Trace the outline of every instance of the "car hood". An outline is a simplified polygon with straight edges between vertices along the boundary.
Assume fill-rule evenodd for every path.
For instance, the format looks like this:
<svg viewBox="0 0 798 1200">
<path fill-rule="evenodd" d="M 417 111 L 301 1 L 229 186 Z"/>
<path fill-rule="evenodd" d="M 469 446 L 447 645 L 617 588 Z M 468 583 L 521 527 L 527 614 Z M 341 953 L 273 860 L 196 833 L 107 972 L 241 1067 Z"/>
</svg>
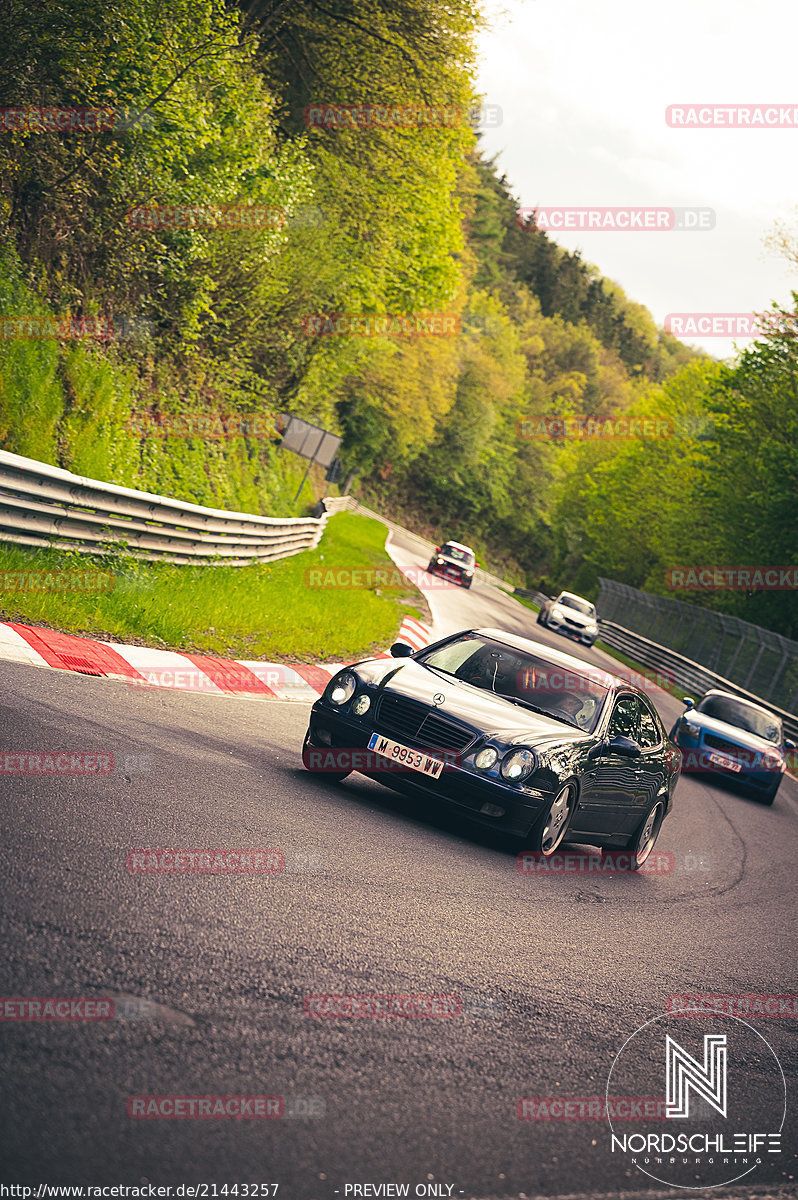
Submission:
<svg viewBox="0 0 798 1200">
<path fill-rule="evenodd" d="M 575 609 L 569 607 L 555 602 L 556 607 L 571 620 L 575 623 L 585 627 L 589 625 L 594 625 L 597 623 L 596 618 L 589 617 Z"/>
<path fill-rule="evenodd" d="M 442 559 L 445 564 L 449 566 L 454 566 L 463 570 L 473 570 L 473 564 L 469 564 L 465 563 L 461 560 L 456 559 L 445 554 L 438 553 L 433 557 Z"/>
<path fill-rule="evenodd" d="M 353 667 L 362 679 L 379 685 L 387 692 L 426 703 L 443 713 L 508 742 L 558 743 L 592 739 L 585 732 L 556 719 L 542 716 L 487 691 L 443 675 L 412 660 L 386 662 L 368 660 Z M 435 696 L 443 696 L 445 700 L 434 705 Z"/>
<path fill-rule="evenodd" d="M 703 729 L 747 749 L 754 750 L 761 753 L 767 751 L 780 752 L 780 747 L 776 744 L 731 724 L 699 712 L 694 709 L 689 709 L 681 718 L 699 726 Z"/>
</svg>

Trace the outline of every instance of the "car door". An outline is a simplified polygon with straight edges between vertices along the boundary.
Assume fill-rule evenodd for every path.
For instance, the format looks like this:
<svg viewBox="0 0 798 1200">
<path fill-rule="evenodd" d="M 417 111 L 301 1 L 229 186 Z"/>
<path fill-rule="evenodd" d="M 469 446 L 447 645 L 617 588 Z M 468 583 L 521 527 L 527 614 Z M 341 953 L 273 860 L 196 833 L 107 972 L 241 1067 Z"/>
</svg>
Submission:
<svg viewBox="0 0 798 1200">
<path fill-rule="evenodd" d="M 641 716 L 639 743 L 643 752 L 641 758 L 637 760 L 639 805 L 643 811 L 648 809 L 662 790 L 666 777 L 666 771 L 664 749 L 664 731 L 660 722 L 646 700 L 639 700 Z"/>
<path fill-rule="evenodd" d="M 608 749 L 606 743 L 619 736 L 626 737 L 639 744 L 641 733 L 642 711 L 638 697 L 623 692 L 615 700 L 606 733 L 604 749 L 593 757 L 589 774 L 589 788 L 583 792 L 579 808 L 573 822 L 574 832 L 592 832 L 610 835 L 632 832 L 638 820 L 641 803 L 642 774 L 637 759 L 618 754 Z"/>
</svg>

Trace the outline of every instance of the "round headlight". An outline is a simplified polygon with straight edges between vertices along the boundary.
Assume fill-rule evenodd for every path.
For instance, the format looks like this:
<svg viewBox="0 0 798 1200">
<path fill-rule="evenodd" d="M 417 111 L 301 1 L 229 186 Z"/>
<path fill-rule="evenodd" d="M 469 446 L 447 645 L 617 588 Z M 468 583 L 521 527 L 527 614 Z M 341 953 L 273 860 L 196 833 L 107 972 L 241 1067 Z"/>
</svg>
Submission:
<svg viewBox="0 0 798 1200">
<path fill-rule="evenodd" d="M 486 770 L 493 766 L 498 758 L 498 752 L 492 747 L 486 747 L 475 757 L 475 766 L 482 770 Z"/>
<path fill-rule="evenodd" d="M 506 755 L 502 762 L 501 773 L 504 778 L 511 782 L 519 782 L 527 778 L 537 764 L 534 753 L 528 749 L 516 749 Z"/>
<path fill-rule="evenodd" d="M 353 703 L 352 708 L 352 712 L 359 716 L 363 715 L 369 710 L 371 703 L 370 697 L 365 694 L 361 694 Z"/>
<path fill-rule="evenodd" d="M 438 565 L 442 565 L 444 561 L 442 558 L 438 557 L 437 559 L 436 557 L 436 564 Z"/>
<path fill-rule="evenodd" d="M 357 685 L 356 677 L 351 672 L 346 672 L 338 677 L 331 688 L 328 697 L 331 702 L 337 705 L 341 705 L 347 702 L 353 695 Z"/>
<path fill-rule="evenodd" d="M 688 736 L 694 739 L 699 739 L 701 732 L 701 728 L 697 725 L 685 721 L 683 723 L 683 727 Z"/>
</svg>

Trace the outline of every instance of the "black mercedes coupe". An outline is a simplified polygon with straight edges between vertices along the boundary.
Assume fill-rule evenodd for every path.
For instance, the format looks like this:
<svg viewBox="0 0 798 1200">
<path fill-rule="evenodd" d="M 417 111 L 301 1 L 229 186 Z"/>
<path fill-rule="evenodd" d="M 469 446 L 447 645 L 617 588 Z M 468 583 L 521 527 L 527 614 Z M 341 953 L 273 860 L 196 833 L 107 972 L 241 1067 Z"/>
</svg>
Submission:
<svg viewBox="0 0 798 1200">
<path fill-rule="evenodd" d="M 313 707 L 302 753 L 304 767 L 338 781 L 355 770 L 386 783 L 396 783 L 445 802 L 471 819 L 520 839 L 526 848 L 548 856 L 565 840 L 629 851 L 632 869 L 639 869 L 649 856 L 671 803 L 682 760 L 648 697 L 624 681 L 570 655 L 525 638 L 494 629 L 461 631 L 417 652 L 402 642 L 391 647 L 392 659 L 368 659 L 338 671 Z"/>
</svg>

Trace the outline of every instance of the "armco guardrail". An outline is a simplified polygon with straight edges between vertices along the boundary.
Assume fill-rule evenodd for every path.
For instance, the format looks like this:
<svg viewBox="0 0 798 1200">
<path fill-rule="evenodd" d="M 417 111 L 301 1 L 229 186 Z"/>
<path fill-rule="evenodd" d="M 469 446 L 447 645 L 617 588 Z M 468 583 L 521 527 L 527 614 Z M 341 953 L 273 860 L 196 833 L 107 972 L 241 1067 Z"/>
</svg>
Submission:
<svg viewBox="0 0 798 1200">
<path fill-rule="evenodd" d="M 599 620 L 599 638 L 606 645 L 618 650 L 643 666 L 660 671 L 677 686 L 696 697 L 710 688 L 717 687 L 765 706 L 782 717 L 784 726 L 791 738 L 798 739 L 798 716 L 774 704 L 772 700 L 752 693 L 737 683 L 677 652 L 600 615 Z M 550 598 L 539 592 L 516 588 L 515 592 L 530 598 L 540 606 Z M 608 584 L 632 592 L 637 590 L 602 579 L 603 596 L 609 591 Z M 780 637 L 765 630 L 750 626 L 764 637 Z M 638 593 L 648 598 L 649 593 Z"/>
<path fill-rule="evenodd" d="M 798 717 L 745 690 L 738 685 L 677 653 L 615 623 L 599 618 L 600 640 L 623 653 L 640 664 L 660 671 L 686 692 L 696 698 L 709 688 L 718 687 L 759 704 L 763 704 L 770 710 L 780 715 L 788 735 L 794 740 L 798 739 Z"/>
<path fill-rule="evenodd" d="M 325 527 L 327 512 L 318 518 L 277 518 L 213 509 L 77 476 L 66 470 L 0 450 L 0 540 L 28 546 L 53 546 L 95 554 L 122 543 L 133 558 L 182 564 L 243 565 L 255 561 L 272 561 L 316 547 Z"/>
<path fill-rule="evenodd" d="M 737 689 L 760 697 L 769 704 L 791 713 L 798 711 L 798 643 L 773 630 L 762 628 L 738 617 L 671 597 L 646 592 L 616 581 L 600 578 L 601 589 L 597 603 L 600 616 L 657 644 L 667 646 L 686 660 L 698 664 L 716 676 L 730 681 Z"/>
</svg>

